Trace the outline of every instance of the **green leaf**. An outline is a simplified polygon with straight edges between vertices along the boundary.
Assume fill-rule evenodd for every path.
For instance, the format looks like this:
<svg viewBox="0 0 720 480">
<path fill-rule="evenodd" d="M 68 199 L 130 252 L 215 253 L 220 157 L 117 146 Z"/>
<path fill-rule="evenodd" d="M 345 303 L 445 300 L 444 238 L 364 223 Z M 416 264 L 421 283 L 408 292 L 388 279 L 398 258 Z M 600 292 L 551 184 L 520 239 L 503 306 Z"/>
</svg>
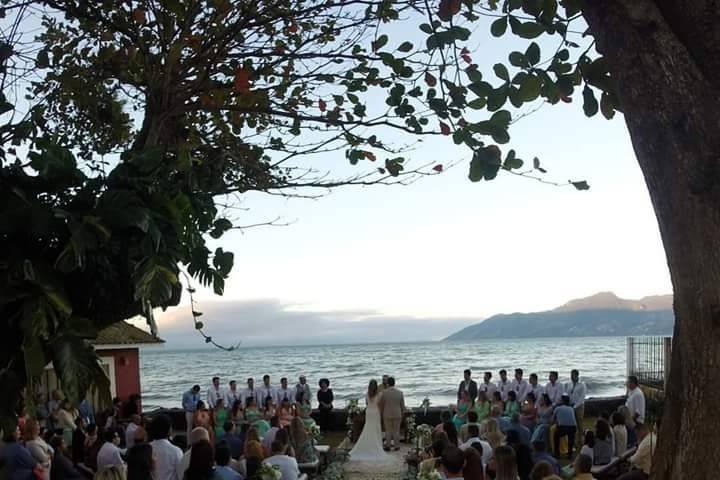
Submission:
<svg viewBox="0 0 720 480">
<path fill-rule="evenodd" d="M 217 239 L 221 237 L 225 232 L 229 230 L 233 227 L 232 222 L 225 218 L 221 218 L 216 220 L 213 224 L 213 229 L 208 233 L 212 238 Z"/>
<path fill-rule="evenodd" d="M 525 56 L 530 65 L 537 65 L 540 61 L 540 48 L 536 42 L 532 42 L 528 47 L 525 52 Z"/>
<path fill-rule="evenodd" d="M 604 117 L 609 120 L 613 118 L 615 114 L 615 108 L 611 96 L 607 92 L 603 92 L 601 96 L 600 105 L 600 110 Z"/>
<path fill-rule="evenodd" d="M 508 56 L 510 64 L 517 67 L 525 67 L 529 66 L 528 60 L 523 53 L 517 51 L 513 51 Z"/>
<path fill-rule="evenodd" d="M 486 105 L 486 100 L 483 98 L 478 98 L 473 100 L 468 103 L 468 107 L 475 110 L 479 110 L 483 109 Z"/>
<path fill-rule="evenodd" d="M 407 41 L 401 44 L 397 49 L 398 51 L 406 53 L 409 52 L 413 49 L 413 45 L 411 42 Z"/>
<path fill-rule="evenodd" d="M 545 28 L 540 24 L 532 21 L 528 21 L 519 24 L 513 31 L 516 35 L 522 38 L 527 39 L 533 39 L 539 36 L 545 32 Z"/>
<path fill-rule="evenodd" d="M 501 37 L 505 33 L 507 29 L 508 21 L 507 17 L 503 17 L 494 21 L 491 25 L 491 34 L 495 37 Z"/>
<path fill-rule="evenodd" d="M 589 184 L 585 181 L 569 181 L 576 189 L 581 191 L 584 190 L 589 190 L 590 188 Z"/>
<path fill-rule="evenodd" d="M 583 90 L 583 109 L 586 116 L 590 117 L 594 116 L 598 112 L 599 106 L 593 91 L 590 87 L 586 85 Z"/>
<path fill-rule="evenodd" d="M 36 58 L 36 64 L 38 68 L 46 68 L 50 66 L 49 60 L 48 53 L 47 49 L 43 48 L 39 52 Z"/>
<path fill-rule="evenodd" d="M 388 43 L 388 36 L 384 34 L 381 34 L 376 40 L 372 42 L 372 49 L 375 51 L 379 50 Z"/>
<path fill-rule="evenodd" d="M 499 63 L 498 63 L 494 65 L 493 69 L 495 73 L 496 76 L 501 79 L 507 81 L 509 81 L 509 74 L 507 69 L 503 64 Z"/>
<path fill-rule="evenodd" d="M 501 162 L 500 157 L 501 153 L 498 147 L 494 146 L 484 147 L 477 150 L 474 155 L 470 165 L 469 178 L 473 182 L 477 182 L 483 180 L 491 180 L 495 178 L 501 166 Z"/>
<path fill-rule="evenodd" d="M 427 34 L 432 34 L 433 32 L 432 26 L 431 25 L 426 23 L 423 23 L 419 25 L 419 29 L 423 32 Z"/>
<path fill-rule="evenodd" d="M 523 167 L 524 161 L 516 157 L 515 151 L 511 149 L 508 153 L 504 162 L 503 163 L 503 168 L 507 170 L 518 169 Z"/>
<path fill-rule="evenodd" d="M 487 98 L 487 108 L 489 111 L 493 111 L 497 110 L 502 107 L 505 103 L 507 99 L 507 89 L 502 87 L 491 91 Z"/>
<path fill-rule="evenodd" d="M 524 79 L 520 89 L 520 95 L 523 101 L 527 102 L 532 101 L 536 99 L 540 96 L 541 88 L 541 82 L 538 76 L 533 75 L 529 75 Z"/>
<path fill-rule="evenodd" d="M 60 383 L 61 389 L 67 398 L 76 405 L 83 399 L 91 386 L 97 387 L 103 405 L 95 406 L 100 408 L 110 404 L 110 382 L 100 364 L 93 347 L 78 337 L 66 334 L 61 334 L 51 339 L 49 343 L 52 362 Z"/>
<path fill-rule="evenodd" d="M 213 264 L 220 274 L 224 276 L 228 275 L 232 269 L 234 262 L 234 256 L 233 252 L 226 252 L 220 247 L 216 249 L 215 254 L 213 258 Z"/>
</svg>

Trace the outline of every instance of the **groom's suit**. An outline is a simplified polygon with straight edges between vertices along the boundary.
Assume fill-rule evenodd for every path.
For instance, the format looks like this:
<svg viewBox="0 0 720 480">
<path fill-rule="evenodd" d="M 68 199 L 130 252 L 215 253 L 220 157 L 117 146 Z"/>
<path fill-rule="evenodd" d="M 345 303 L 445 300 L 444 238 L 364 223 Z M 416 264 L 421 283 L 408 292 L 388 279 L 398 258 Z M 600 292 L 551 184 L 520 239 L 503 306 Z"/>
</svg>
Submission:
<svg viewBox="0 0 720 480">
<path fill-rule="evenodd" d="M 385 434 L 386 446 L 390 447 L 392 442 L 395 448 L 399 448 L 400 436 L 400 429 L 405 409 L 404 397 L 403 392 L 393 386 L 383 391 L 381 399 L 381 411 L 385 429 Z"/>
</svg>

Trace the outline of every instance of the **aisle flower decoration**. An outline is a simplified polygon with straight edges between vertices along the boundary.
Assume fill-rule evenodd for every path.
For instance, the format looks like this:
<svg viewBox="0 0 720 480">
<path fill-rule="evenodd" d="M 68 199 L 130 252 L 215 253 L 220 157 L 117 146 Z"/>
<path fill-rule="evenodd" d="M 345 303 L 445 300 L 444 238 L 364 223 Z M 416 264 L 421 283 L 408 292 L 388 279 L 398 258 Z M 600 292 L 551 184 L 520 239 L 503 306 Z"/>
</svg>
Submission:
<svg viewBox="0 0 720 480">
<path fill-rule="evenodd" d="M 258 477 L 262 480 L 280 480 L 282 476 L 282 472 L 280 471 L 279 467 L 270 465 L 265 463 L 263 463 L 257 473 Z"/>
<path fill-rule="evenodd" d="M 311 438 L 316 442 L 320 439 L 321 435 L 321 430 L 319 426 L 315 424 L 311 425 L 308 432 Z"/>
<path fill-rule="evenodd" d="M 349 419 L 355 416 L 362 414 L 365 410 L 359 405 L 360 399 L 352 399 L 348 401 L 346 408 Z"/>
<path fill-rule="evenodd" d="M 426 424 L 422 424 L 417 427 L 416 432 L 416 437 L 418 441 L 418 448 L 423 449 L 428 446 L 431 442 L 432 437 L 433 429 L 430 425 Z"/>
<path fill-rule="evenodd" d="M 416 420 L 414 413 L 411 409 L 406 409 L 406 442 L 411 443 L 415 440 Z"/>
<path fill-rule="evenodd" d="M 432 471 L 423 472 L 421 473 L 417 476 L 417 480 L 442 480 L 443 478 L 440 473 L 436 470 L 432 470 Z"/>
</svg>

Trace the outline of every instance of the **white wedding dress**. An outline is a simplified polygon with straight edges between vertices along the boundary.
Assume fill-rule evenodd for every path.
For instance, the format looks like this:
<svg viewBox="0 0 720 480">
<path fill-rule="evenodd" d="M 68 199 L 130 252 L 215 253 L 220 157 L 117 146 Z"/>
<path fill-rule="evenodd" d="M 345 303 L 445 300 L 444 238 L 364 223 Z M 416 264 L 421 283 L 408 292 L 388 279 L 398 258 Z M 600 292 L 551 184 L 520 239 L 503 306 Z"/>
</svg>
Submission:
<svg viewBox="0 0 720 480">
<path fill-rule="evenodd" d="M 381 416 L 379 408 L 379 403 L 381 394 L 377 394 L 373 399 L 367 399 L 367 404 L 365 422 L 362 432 L 357 442 L 350 453 L 350 460 L 353 462 L 364 462 L 375 463 L 392 461 L 394 458 L 384 452 L 383 447 L 381 421 Z"/>
</svg>

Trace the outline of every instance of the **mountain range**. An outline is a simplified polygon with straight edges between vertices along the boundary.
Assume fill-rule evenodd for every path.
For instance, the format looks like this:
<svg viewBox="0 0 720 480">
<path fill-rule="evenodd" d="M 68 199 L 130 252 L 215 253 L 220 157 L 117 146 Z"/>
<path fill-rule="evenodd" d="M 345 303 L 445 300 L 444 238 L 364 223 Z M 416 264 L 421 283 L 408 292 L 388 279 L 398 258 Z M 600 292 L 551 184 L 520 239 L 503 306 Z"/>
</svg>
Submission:
<svg viewBox="0 0 720 480">
<path fill-rule="evenodd" d="M 557 308 L 548 311 L 528 313 L 499 314 L 467 327 L 447 337 L 444 341 L 469 341 L 490 338 L 611 336 L 668 335 L 672 333 L 674 318 L 672 307 L 672 295 L 649 296 L 638 300 L 623 299 L 611 292 L 602 292 L 585 298 L 572 300 Z"/>
</svg>

